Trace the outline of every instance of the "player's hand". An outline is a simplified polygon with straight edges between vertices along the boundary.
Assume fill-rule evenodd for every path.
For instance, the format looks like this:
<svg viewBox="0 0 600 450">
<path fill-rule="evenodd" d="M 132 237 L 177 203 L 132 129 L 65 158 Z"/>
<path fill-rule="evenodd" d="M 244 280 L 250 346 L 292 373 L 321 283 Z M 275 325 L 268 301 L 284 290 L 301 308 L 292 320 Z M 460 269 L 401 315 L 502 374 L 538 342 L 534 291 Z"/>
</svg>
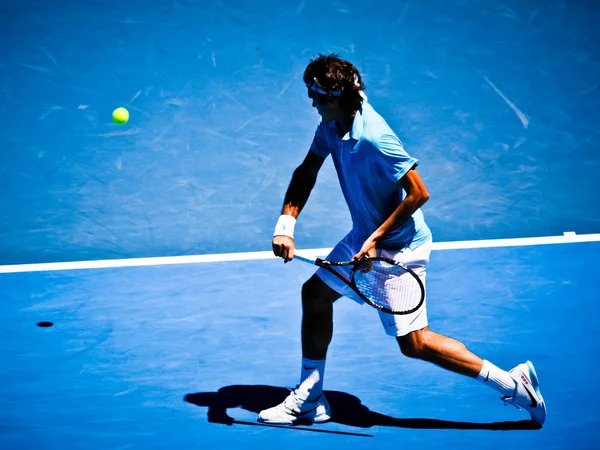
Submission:
<svg viewBox="0 0 600 450">
<path fill-rule="evenodd" d="M 284 262 L 286 263 L 292 260 L 294 256 L 295 244 L 293 238 L 283 235 L 275 236 L 272 242 L 272 246 L 274 254 L 279 257 L 284 258 Z"/>
<path fill-rule="evenodd" d="M 360 251 L 354 256 L 352 260 L 356 262 L 366 258 L 372 258 L 377 256 L 377 251 L 375 242 L 370 239 L 368 239 L 363 245 Z M 373 266 L 372 262 L 362 265 L 356 265 L 357 270 L 359 270 L 363 272 L 367 272 L 371 270 Z"/>
</svg>

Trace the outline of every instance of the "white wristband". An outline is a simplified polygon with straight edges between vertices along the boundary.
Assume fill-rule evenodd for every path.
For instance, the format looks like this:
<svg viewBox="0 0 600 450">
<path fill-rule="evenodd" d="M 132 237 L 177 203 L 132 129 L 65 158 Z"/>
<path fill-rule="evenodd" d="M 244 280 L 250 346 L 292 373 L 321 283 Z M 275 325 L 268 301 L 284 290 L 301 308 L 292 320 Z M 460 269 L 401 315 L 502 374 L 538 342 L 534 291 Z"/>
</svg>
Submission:
<svg viewBox="0 0 600 450">
<path fill-rule="evenodd" d="M 296 220 L 293 216 L 289 215 L 281 215 L 278 220 L 274 230 L 274 236 L 284 235 L 293 238 L 295 225 L 296 224 Z"/>
</svg>

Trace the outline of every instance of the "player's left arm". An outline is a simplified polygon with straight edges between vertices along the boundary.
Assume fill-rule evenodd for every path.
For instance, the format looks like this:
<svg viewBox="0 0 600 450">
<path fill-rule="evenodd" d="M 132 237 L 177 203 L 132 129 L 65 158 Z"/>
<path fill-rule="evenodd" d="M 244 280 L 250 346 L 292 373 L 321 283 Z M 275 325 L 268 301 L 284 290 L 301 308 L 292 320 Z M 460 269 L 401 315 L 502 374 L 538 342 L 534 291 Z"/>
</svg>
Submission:
<svg viewBox="0 0 600 450">
<path fill-rule="evenodd" d="M 389 217 L 366 241 L 359 252 L 355 255 L 353 259 L 359 259 L 365 256 L 370 257 L 375 257 L 377 243 L 383 239 L 388 233 L 397 228 L 410 218 L 416 210 L 426 203 L 429 198 L 429 193 L 422 179 L 414 166 L 398 182 L 399 188 L 405 189 L 406 195 L 403 200 Z"/>
</svg>

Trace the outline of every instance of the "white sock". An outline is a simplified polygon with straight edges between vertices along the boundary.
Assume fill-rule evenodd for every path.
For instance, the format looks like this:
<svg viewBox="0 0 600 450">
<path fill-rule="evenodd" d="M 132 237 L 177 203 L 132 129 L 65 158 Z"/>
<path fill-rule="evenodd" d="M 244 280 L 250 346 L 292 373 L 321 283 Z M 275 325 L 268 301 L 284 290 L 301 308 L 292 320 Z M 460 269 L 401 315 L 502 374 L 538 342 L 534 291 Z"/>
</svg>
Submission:
<svg viewBox="0 0 600 450">
<path fill-rule="evenodd" d="M 302 358 L 302 366 L 301 370 L 300 383 L 296 391 L 297 396 L 305 400 L 314 401 L 322 395 L 323 389 L 323 380 L 326 360 L 313 360 L 305 358 Z"/>
<path fill-rule="evenodd" d="M 499 368 L 485 359 L 480 373 L 477 378 L 479 380 L 506 396 L 513 396 L 515 393 L 516 382 L 512 378 L 509 373 Z"/>
</svg>

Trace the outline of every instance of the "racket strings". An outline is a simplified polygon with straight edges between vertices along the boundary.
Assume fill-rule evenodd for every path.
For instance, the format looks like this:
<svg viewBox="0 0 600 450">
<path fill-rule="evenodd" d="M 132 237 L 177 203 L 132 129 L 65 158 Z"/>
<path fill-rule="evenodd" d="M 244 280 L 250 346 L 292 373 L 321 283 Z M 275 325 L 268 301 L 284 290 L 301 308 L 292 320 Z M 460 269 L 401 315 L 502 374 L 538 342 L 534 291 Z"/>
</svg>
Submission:
<svg viewBox="0 0 600 450">
<path fill-rule="evenodd" d="M 403 312 L 410 311 L 418 307 L 421 302 L 423 293 L 421 286 L 415 276 L 408 272 L 400 266 L 382 261 L 376 261 L 370 271 L 366 272 L 357 271 L 353 273 L 354 282 L 359 291 L 375 305 L 396 312 Z"/>
</svg>

